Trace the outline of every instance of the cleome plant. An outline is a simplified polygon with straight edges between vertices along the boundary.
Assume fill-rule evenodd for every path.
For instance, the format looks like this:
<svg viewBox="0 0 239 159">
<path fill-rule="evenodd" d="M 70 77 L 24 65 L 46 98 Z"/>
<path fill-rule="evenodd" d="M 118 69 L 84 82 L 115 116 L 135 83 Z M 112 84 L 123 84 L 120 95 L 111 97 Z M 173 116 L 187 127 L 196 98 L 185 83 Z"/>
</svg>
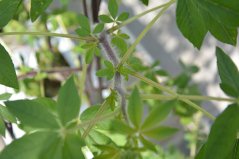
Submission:
<svg viewBox="0 0 239 159">
<path fill-rule="evenodd" d="M 50 8 L 51 0 L 0 0 L 0 38 L 14 36 L 19 44 L 34 47 L 38 66 L 37 70 L 26 64 L 22 56 L 22 65 L 14 67 L 7 45 L 2 41 L 0 45 L 0 84 L 14 89 L 14 93 L 5 93 L 0 95 L 0 135 L 5 136 L 7 131 L 13 140 L 0 153 L 0 159 L 140 159 L 239 159 L 239 74 L 238 69 L 232 59 L 220 48 L 216 46 L 216 53 L 218 72 L 221 81 L 219 87 L 229 97 L 225 98 L 201 95 L 197 85 L 192 82 L 192 77 L 200 69 L 194 65 L 187 65 L 180 61 L 181 66 L 183 71 L 177 76 L 173 76 L 165 70 L 160 67 L 160 62 L 156 61 L 151 64 L 147 64 L 136 55 L 137 46 L 161 16 L 172 6 L 176 6 L 176 24 L 182 34 L 193 46 L 199 50 L 203 44 L 205 36 L 209 33 L 220 42 L 236 46 L 239 23 L 239 0 L 172 0 L 133 16 L 126 12 L 120 12 L 119 7 L 122 1 L 112 0 L 106 0 L 109 9 L 103 14 L 99 14 L 101 0 L 91 0 L 92 10 L 89 9 L 89 1 L 81 0 L 83 13 L 74 12 L 68 9 L 69 0 L 61 0 L 59 8 Z M 130 36 L 122 28 L 151 12 L 157 13 L 133 42 L 129 40 Z M 214 116 L 201 106 L 202 101 L 224 101 L 230 104 L 218 116 Z M 181 151 L 177 146 L 163 144 L 162 140 L 168 140 L 176 136 L 183 129 L 184 139 L 182 139 L 186 144 L 186 152 Z M 59 47 L 61 39 L 68 40 L 74 45 L 67 54 L 72 57 L 73 68 L 63 56 L 63 52 Z M 207 117 L 212 124 L 208 135 L 201 131 L 201 117 Z M 34 98 L 29 99 L 11 100 L 11 96 L 16 94 L 22 92 Z M 181 128 L 166 123 L 170 116 L 175 116 L 180 120 Z M 24 131 L 24 136 L 16 138 L 12 124 Z M 148 5 L 150 0 L 139 0 L 140 5 Z M 190 124 L 196 125 L 193 129 L 187 129 Z M 158 78 L 162 76 L 165 80 L 159 82 Z"/>
</svg>

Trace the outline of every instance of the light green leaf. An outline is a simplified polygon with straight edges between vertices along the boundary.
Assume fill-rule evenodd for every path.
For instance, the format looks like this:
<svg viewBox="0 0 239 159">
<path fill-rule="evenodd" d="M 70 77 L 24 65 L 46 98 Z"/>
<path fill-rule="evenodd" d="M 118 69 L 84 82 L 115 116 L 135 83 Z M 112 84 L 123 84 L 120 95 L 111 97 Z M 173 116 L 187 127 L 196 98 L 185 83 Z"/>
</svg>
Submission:
<svg viewBox="0 0 239 159">
<path fill-rule="evenodd" d="M 112 19 L 107 15 L 100 15 L 99 17 L 100 21 L 102 21 L 104 23 L 111 23 L 115 21 Z"/>
<path fill-rule="evenodd" d="M 127 51 L 128 47 L 128 46 L 124 39 L 121 38 L 117 36 L 116 36 L 112 38 L 112 44 L 118 48 L 120 50 L 121 54 L 123 54 Z"/>
<path fill-rule="evenodd" d="M 77 135 L 73 134 L 69 134 L 71 135 L 66 136 L 63 149 L 62 154 L 63 152 L 63 159 L 83 159 L 85 158 L 83 154 L 81 148 L 86 145 L 85 144 L 83 140 Z"/>
<path fill-rule="evenodd" d="M 57 124 L 56 118 L 48 108 L 41 103 L 40 103 L 36 100 L 16 100 L 18 101 L 13 101 L 5 102 L 6 105 L 8 110 L 12 113 L 20 120 L 22 124 L 35 128 L 44 128 L 51 129 L 58 128 L 58 122 Z"/>
<path fill-rule="evenodd" d="M 0 3 L 0 28 L 2 28 L 12 19 L 16 12 L 22 0 L 1 0 Z"/>
<path fill-rule="evenodd" d="M 8 100 L 12 95 L 13 94 L 7 93 L 3 93 L 5 94 L 0 94 L 0 100 Z"/>
<path fill-rule="evenodd" d="M 113 78 L 115 73 L 115 70 L 113 64 L 109 61 L 105 60 L 104 63 L 106 67 L 107 68 L 102 69 L 97 71 L 96 74 L 98 77 L 105 77 L 109 80 Z"/>
<path fill-rule="evenodd" d="M 149 141 L 146 139 L 141 135 L 140 134 L 140 138 L 139 136 L 140 140 L 145 147 L 155 152 L 157 152 L 157 150 L 154 144 Z"/>
<path fill-rule="evenodd" d="M 61 120 L 64 125 L 74 119 L 78 117 L 80 109 L 80 97 L 79 97 L 77 88 L 75 84 L 73 76 L 71 76 L 61 88 L 59 94 L 57 102 L 57 109 L 59 116 Z"/>
<path fill-rule="evenodd" d="M 238 70 L 236 66 L 230 58 L 223 50 L 218 47 L 217 46 L 216 52 L 217 60 L 217 64 L 219 73 L 221 80 L 221 85 L 223 90 L 225 90 L 224 92 L 234 97 L 239 97 L 239 74 Z M 227 91 L 228 90 L 230 91 Z M 231 91 L 232 90 L 234 91 Z"/>
<path fill-rule="evenodd" d="M 163 126 L 158 126 L 160 127 L 156 127 L 149 130 L 143 131 L 142 130 L 142 134 L 150 138 L 157 140 L 161 140 L 171 136 L 175 134 L 178 130 L 179 129 Z"/>
<path fill-rule="evenodd" d="M 156 105 L 155 107 L 149 114 L 142 125 L 141 129 L 145 130 L 147 129 L 151 129 L 155 127 L 159 126 L 160 122 L 166 118 L 168 116 L 172 109 L 175 104 L 174 104 L 171 102 L 167 102 L 161 105 Z"/>
<path fill-rule="evenodd" d="M 32 134 L 23 136 L 22 138 L 15 140 L 3 150 L 0 154 L 0 158 L 3 159 L 39 159 L 39 154 L 44 146 L 49 140 L 57 134 L 53 134 L 46 132 L 37 132 Z"/>
<path fill-rule="evenodd" d="M 90 23 L 88 18 L 85 16 L 81 14 L 79 16 L 79 21 L 80 27 L 86 31 L 86 32 L 90 33 L 91 31 Z"/>
<path fill-rule="evenodd" d="M 144 110 L 143 104 L 141 100 L 139 92 L 137 88 L 136 86 L 133 90 L 131 96 L 130 94 L 127 110 L 129 118 L 133 125 L 137 128 L 139 128 L 141 124 L 143 117 L 143 108 Z"/>
<path fill-rule="evenodd" d="M 115 19 L 117 15 L 118 11 L 118 5 L 116 0 L 109 0 L 108 5 L 108 9 L 112 17 Z"/>
<path fill-rule="evenodd" d="M 5 131 L 6 127 L 5 129 L 5 124 L 1 116 L 0 117 L 0 135 L 5 136 Z"/>
<path fill-rule="evenodd" d="M 104 29 L 104 23 L 100 23 L 96 25 L 93 32 L 95 34 L 101 33 Z"/>
<path fill-rule="evenodd" d="M 129 126 L 125 123 L 119 120 L 112 120 L 111 123 L 110 131 L 113 133 L 116 133 L 128 135 L 133 134 L 135 131 Z"/>
<path fill-rule="evenodd" d="M 228 106 L 225 111 L 218 116 L 211 128 L 211 130 L 207 141 L 204 149 L 202 153 L 200 153 L 201 157 L 200 159 L 208 159 L 212 158 L 221 159 L 226 159 L 231 152 L 233 151 L 236 140 L 239 127 L 239 115 L 238 117 L 239 111 L 239 107 L 236 103 L 232 105 Z"/>
<path fill-rule="evenodd" d="M 17 89 L 19 88 L 17 78 L 15 71 L 14 66 L 10 57 L 8 53 L 2 45 L 0 44 L 0 75 L 0 84 Z M 0 3 L 2 3 L 1 1 Z"/>
<path fill-rule="evenodd" d="M 1 105 L 0 106 L 0 115 L 3 119 L 8 121 L 12 123 L 16 123 L 17 122 L 15 117 L 14 117 L 12 113 L 10 113 L 6 107 Z"/>
<path fill-rule="evenodd" d="M 124 12 L 122 13 L 121 13 L 117 19 L 119 21 L 124 21 L 128 19 L 129 15 L 129 13 L 128 12 Z"/>
<path fill-rule="evenodd" d="M 51 4 L 52 0 L 31 0 L 31 3 L 30 16 L 33 23 L 47 8 L 50 4 Z"/>
<path fill-rule="evenodd" d="M 79 28 L 75 30 L 78 35 L 83 37 L 91 35 L 89 34 L 91 33 L 82 28 Z"/>
<path fill-rule="evenodd" d="M 230 44 L 235 45 L 237 41 L 237 28 L 239 25 L 239 20 L 238 18 L 239 14 L 239 10 L 234 6 L 239 6 L 239 1 L 235 0 L 228 1 L 218 0 L 178 0 L 177 5 L 177 23 L 180 30 L 184 36 L 198 48 L 200 48 L 202 44 L 204 38 L 207 32 L 210 31 L 214 37 L 223 42 Z"/>
<path fill-rule="evenodd" d="M 94 57 L 95 52 L 95 48 L 90 48 L 92 49 L 87 50 L 85 58 L 86 64 L 87 64 L 91 63 Z"/>
</svg>

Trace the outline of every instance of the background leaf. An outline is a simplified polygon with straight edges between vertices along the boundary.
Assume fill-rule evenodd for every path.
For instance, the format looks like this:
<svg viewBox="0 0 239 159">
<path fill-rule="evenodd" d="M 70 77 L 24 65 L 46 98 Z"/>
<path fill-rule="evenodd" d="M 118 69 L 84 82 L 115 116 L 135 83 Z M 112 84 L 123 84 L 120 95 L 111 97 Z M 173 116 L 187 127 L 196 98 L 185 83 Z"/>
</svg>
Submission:
<svg viewBox="0 0 239 159">
<path fill-rule="evenodd" d="M 30 16 L 33 23 L 47 8 L 50 4 L 51 4 L 52 0 L 39 0 L 41 1 L 37 0 L 31 0 L 31 3 Z"/>
<path fill-rule="evenodd" d="M 15 71 L 15 69 L 11 59 L 9 55 L 3 46 L 0 43 L 0 66 L 1 64 L 0 71 L 0 84 L 17 89 L 19 88 L 17 78 Z M 2 3 L 1 1 L 0 3 Z"/>
</svg>

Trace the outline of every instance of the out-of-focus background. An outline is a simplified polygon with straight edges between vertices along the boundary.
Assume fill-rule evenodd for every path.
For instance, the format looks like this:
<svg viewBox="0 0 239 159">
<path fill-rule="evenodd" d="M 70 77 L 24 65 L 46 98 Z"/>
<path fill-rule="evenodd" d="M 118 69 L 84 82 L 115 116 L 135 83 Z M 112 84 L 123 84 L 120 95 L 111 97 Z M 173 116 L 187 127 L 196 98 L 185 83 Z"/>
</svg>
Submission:
<svg viewBox="0 0 239 159">
<path fill-rule="evenodd" d="M 145 37 L 137 48 L 137 54 L 144 59 L 144 63 L 152 63 L 156 60 L 160 60 L 160 66 L 171 74 L 176 76 L 178 74 L 182 71 L 180 65 L 179 60 L 183 61 L 183 63 L 191 65 L 192 64 L 199 67 L 200 71 L 193 76 L 193 82 L 199 86 L 200 92 L 204 95 L 223 97 L 225 96 L 220 89 L 219 86 L 220 81 L 218 76 L 215 53 L 215 47 L 218 46 L 222 47 L 225 51 L 229 53 L 235 63 L 239 66 L 239 46 L 235 47 L 220 43 L 209 34 L 205 38 L 202 48 L 198 50 L 188 41 L 184 38 L 178 29 L 175 18 L 175 5 L 173 5 L 157 22 Z M 25 63 L 34 69 L 38 68 L 35 51 L 41 43 L 41 40 L 29 46 L 25 43 L 19 43 L 18 38 L 13 36 L 0 37 L 0 42 L 7 45 L 16 66 L 21 65 L 22 63 L 21 58 L 23 58 Z M 148 9 L 167 2 L 166 0 L 151 0 L 148 7 L 143 5 L 137 0 L 121 0 L 121 5 L 120 10 L 129 12 L 131 17 Z M 123 31 L 130 35 L 130 42 L 133 42 L 137 36 L 157 13 L 157 11 L 148 14 L 123 28 Z M 70 66 L 75 67 L 75 57 L 70 55 L 69 53 L 75 44 L 71 40 L 67 39 L 53 38 L 52 41 L 58 44 L 58 48 Z M 202 106 L 215 116 L 225 108 L 226 103 L 222 102 L 203 102 Z M 183 151 L 187 152 L 183 138 L 183 133 L 176 135 L 173 139 L 166 142 L 177 145 Z M 82 4 L 80 0 L 69 0 L 69 5 L 68 9 L 78 13 L 82 13 Z M 173 116 L 166 122 L 180 128 L 180 124 L 177 117 Z M 202 117 L 200 123 L 203 124 L 206 132 L 208 131 L 211 121 Z M 11 98 L 11 99 L 32 98 L 32 97 L 21 92 Z M 102 1 L 100 13 L 107 13 L 107 1 Z M 57 8 L 62 5 L 60 1 L 54 0 L 49 10 Z M 12 92 L 12 90 L 1 86 L 0 91 L 3 92 Z M 14 126 L 17 137 L 22 135 L 23 133 Z M 61 28 L 58 28 L 54 31 L 65 33 L 65 27 Z M 8 143 L 11 141 L 8 133 L 4 142 Z M 14 27 L 20 27 L 16 24 L 12 24 L 12 27 L 8 30 L 14 30 Z M 31 24 L 29 20 L 28 29 L 31 30 Z M 88 8 L 90 9 L 90 1 L 87 1 Z M 54 27 L 50 24 L 49 28 Z M 25 42 L 29 41 L 26 38 Z M 1 149 L 4 146 L 0 146 Z"/>
</svg>

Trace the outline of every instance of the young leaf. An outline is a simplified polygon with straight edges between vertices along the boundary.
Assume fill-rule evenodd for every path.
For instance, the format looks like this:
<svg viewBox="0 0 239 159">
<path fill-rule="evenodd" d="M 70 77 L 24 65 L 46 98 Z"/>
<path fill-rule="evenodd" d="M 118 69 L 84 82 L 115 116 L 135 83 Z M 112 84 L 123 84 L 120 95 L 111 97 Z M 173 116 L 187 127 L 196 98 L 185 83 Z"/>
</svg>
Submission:
<svg viewBox="0 0 239 159">
<path fill-rule="evenodd" d="M 221 159 L 225 159 L 233 150 L 237 136 L 238 131 L 239 127 L 239 115 L 238 117 L 239 111 L 239 107 L 237 104 L 235 104 L 228 106 L 224 112 L 218 116 L 211 128 L 211 130 L 203 152 L 199 153 L 201 155 L 201 159 L 207 159 L 212 158 Z"/>
<path fill-rule="evenodd" d="M 138 90 L 136 86 L 133 91 L 132 92 L 132 93 L 129 98 L 128 106 L 128 110 L 127 108 L 129 118 L 133 125 L 137 128 L 139 128 L 141 124 L 143 116 L 143 104 L 140 97 L 139 91 Z"/>
<path fill-rule="evenodd" d="M 40 103 L 35 100 L 16 100 L 18 101 L 13 101 L 5 102 L 6 105 L 8 110 L 12 113 L 20 120 L 22 124 L 35 128 L 48 128 L 52 129 L 54 128 L 58 128 L 58 124 L 55 117 L 52 113 L 47 107 Z"/>
<path fill-rule="evenodd" d="M 124 12 L 122 13 L 121 13 L 117 19 L 119 21 L 124 21 L 128 19 L 129 15 L 129 13 L 128 12 Z"/>
<path fill-rule="evenodd" d="M 52 134 L 48 132 L 37 132 L 32 134 L 23 136 L 22 138 L 15 140 L 3 150 L 0 154 L 0 158 L 3 159 L 39 159 L 38 156 L 42 149 L 49 140 L 50 139 L 55 136 L 57 135 L 55 134 L 52 135 Z"/>
<path fill-rule="evenodd" d="M 216 53 L 217 59 L 217 63 L 218 69 L 222 84 L 221 83 L 221 87 L 224 91 L 226 93 L 231 96 L 235 97 L 239 97 L 239 74 L 238 70 L 236 66 L 230 58 L 223 50 L 218 47 L 217 46 Z"/>
<path fill-rule="evenodd" d="M 142 125 L 142 129 L 144 130 L 149 129 L 151 129 L 158 126 L 162 120 L 163 120 L 168 116 L 172 109 L 174 105 L 174 104 L 170 103 L 172 102 L 168 102 L 166 103 L 165 103 L 161 105 L 156 106 L 149 114 Z"/>
<path fill-rule="evenodd" d="M 42 1 L 36 0 L 31 0 L 31 3 L 30 16 L 33 23 L 47 8 L 50 4 L 51 4 L 52 0 L 40 0 Z"/>
<path fill-rule="evenodd" d="M 96 25 L 93 31 L 94 34 L 97 34 L 102 32 L 104 28 L 104 23 L 100 23 Z"/>
<path fill-rule="evenodd" d="M 61 120 L 64 125 L 74 119 L 78 117 L 80 108 L 80 98 L 78 94 L 78 91 L 75 84 L 73 76 L 71 76 L 61 88 L 59 92 L 59 94 L 57 102 L 57 109 L 59 116 Z"/>
<path fill-rule="evenodd" d="M 2 28 L 12 19 L 16 12 L 19 6 L 22 1 L 23 0 L 1 0 L 0 3 L 0 28 Z"/>
<path fill-rule="evenodd" d="M 164 139 L 173 135 L 178 131 L 178 129 L 169 127 L 161 126 L 157 127 L 156 127 L 149 130 L 143 131 L 142 130 L 142 134 L 148 137 L 159 141 L 160 140 Z"/>
<path fill-rule="evenodd" d="M 19 88 L 17 78 L 15 71 L 14 66 L 11 59 L 9 55 L 3 46 L 0 43 L 0 66 L 1 64 L 0 71 L 0 84 L 17 89 Z M 1 1 L 0 4 L 2 3 Z"/>
<path fill-rule="evenodd" d="M 101 22 L 106 23 L 110 23 L 114 22 L 113 18 L 112 20 L 108 15 L 100 15 L 99 18 Z"/>
<path fill-rule="evenodd" d="M 118 11 L 118 5 L 116 0 L 109 0 L 108 5 L 108 9 L 112 17 L 115 19 L 117 15 Z"/>
</svg>

